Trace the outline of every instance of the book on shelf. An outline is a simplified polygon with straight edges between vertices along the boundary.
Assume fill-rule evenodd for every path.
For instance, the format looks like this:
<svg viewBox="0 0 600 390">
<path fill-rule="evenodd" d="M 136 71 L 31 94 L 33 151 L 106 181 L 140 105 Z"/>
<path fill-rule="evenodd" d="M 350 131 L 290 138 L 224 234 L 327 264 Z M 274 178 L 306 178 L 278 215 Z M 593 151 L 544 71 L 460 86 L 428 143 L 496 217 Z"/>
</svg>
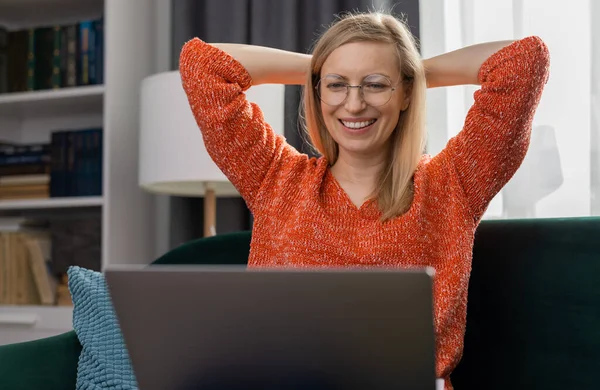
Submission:
<svg viewBox="0 0 600 390">
<path fill-rule="evenodd" d="M 104 18 L 99 18 L 92 20 L 83 20 L 77 23 L 62 25 L 41 26 L 34 28 L 10 31 L 0 25 L 0 93 L 32 91 L 89 85 L 104 84 Z"/>
<path fill-rule="evenodd" d="M 52 132 L 50 143 L 38 144 L 14 144 L 6 142 L 0 144 L 0 200 L 31 199 L 40 199 L 58 197 L 98 196 L 102 195 L 102 128 L 91 128 L 75 130 L 62 130 Z"/>
<path fill-rule="evenodd" d="M 13 305 L 56 305 L 58 281 L 52 274 L 49 262 L 51 253 L 50 234 L 47 230 L 24 218 L 0 218 L 0 304 Z"/>
<path fill-rule="evenodd" d="M 8 46 L 8 31 L 0 26 L 0 94 L 9 90 L 8 85 L 8 73 L 7 75 L 8 67 L 8 52 L 7 54 Z"/>
<path fill-rule="evenodd" d="M 101 128 L 93 128 L 73 131 L 57 131 L 52 133 L 51 142 L 50 197 L 97 196 L 102 195 L 102 172 L 103 134 Z"/>
<path fill-rule="evenodd" d="M 0 305 L 34 305 L 67 306 L 72 305 L 68 284 L 67 271 L 69 266 L 76 265 L 89 269 L 100 271 L 101 255 L 101 215 L 98 211 L 91 213 L 80 213 L 68 216 L 64 215 L 33 219 L 22 217 L 0 217 Z"/>
<path fill-rule="evenodd" d="M 42 143 L 24 144 L 17 144 L 5 142 L 0 144 L 0 200 L 30 199 L 49 198 L 50 169 L 50 145 Z"/>
</svg>

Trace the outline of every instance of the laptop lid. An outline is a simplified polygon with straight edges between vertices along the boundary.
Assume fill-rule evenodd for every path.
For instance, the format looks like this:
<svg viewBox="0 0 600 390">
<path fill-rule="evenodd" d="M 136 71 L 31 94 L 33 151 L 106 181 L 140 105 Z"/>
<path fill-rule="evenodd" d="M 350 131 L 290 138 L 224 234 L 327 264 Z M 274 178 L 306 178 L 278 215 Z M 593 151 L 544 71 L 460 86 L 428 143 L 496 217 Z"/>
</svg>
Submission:
<svg viewBox="0 0 600 390">
<path fill-rule="evenodd" d="M 248 271 L 245 267 L 177 266 L 154 266 L 142 268 L 106 269 L 106 279 L 140 390 L 187 389 L 360 389 L 435 389 L 435 364 L 432 297 L 432 275 L 429 270 L 393 271 L 374 270 L 366 271 L 330 270 L 322 271 L 274 270 Z"/>
</svg>

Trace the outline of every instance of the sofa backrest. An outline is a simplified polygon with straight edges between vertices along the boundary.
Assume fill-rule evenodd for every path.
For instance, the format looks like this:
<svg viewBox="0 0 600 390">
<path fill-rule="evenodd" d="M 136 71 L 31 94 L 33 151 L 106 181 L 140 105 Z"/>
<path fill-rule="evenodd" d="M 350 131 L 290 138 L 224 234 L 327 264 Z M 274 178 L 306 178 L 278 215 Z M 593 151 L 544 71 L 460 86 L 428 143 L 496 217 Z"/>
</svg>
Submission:
<svg viewBox="0 0 600 390">
<path fill-rule="evenodd" d="M 202 264 L 219 265 L 242 265 L 247 263 L 250 247 L 251 235 L 251 231 L 241 231 L 239 232 L 229 233 L 193 240 L 182 245 L 166 253 L 151 264 L 169 265 L 173 264 L 180 265 Z"/>
<path fill-rule="evenodd" d="M 546 219 L 483 221 L 476 232 L 472 271 L 470 282 L 465 347 L 462 360 L 452 375 L 452 381 L 456 390 L 475 389 L 528 389 L 533 388 L 554 389 L 597 388 L 600 384 L 598 377 L 600 365 L 600 218 L 569 218 L 565 219 Z M 236 232 L 192 241 L 168 253 L 157 260 L 154 264 L 247 264 L 251 232 Z"/>
<path fill-rule="evenodd" d="M 469 291 L 464 355 L 451 377 L 456 389 L 572 389 L 599 388 L 600 358 L 600 218 L 566 218 L 499 221 L 484 221 L 479 227 L 476 234 Z"/>
</svg>

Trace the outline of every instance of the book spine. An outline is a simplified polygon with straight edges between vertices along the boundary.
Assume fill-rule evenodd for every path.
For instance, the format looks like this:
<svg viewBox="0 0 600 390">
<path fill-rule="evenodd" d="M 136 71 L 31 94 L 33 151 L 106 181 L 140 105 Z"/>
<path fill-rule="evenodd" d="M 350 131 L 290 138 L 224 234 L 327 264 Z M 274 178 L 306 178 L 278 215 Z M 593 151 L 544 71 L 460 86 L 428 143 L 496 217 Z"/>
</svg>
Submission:
<svg viewBox="0 0 600 390">
<path fill-rule="evenodd" d="M 46 159 L 42 153 L 37 155 L 27 155 L 5 156 L 0 156 L 0 165 L 14 165 L 29 164 L 33 164 L 44 163 Z"/>
<path fill-rule="evenodd" d="M 63 83 L 62 79 L 63 75 L 62 68 L 64 51 L 63 53 L 63 38 L 62 29 L 59 25 L 54 27 L 53 42 L 52 65 L 52 73 L 51 86 L 54 90 L 62 87 Z"/>
<path fill-rule="evenodd" d="M 52 88 L 54 54 L 54 27 L 35 28 L 35 55 L 34 86 L 35 90 L 44 90 Z"/>
<path fill-rule="evenodd" d="M 8 66 L 8 73 L 7 77 L 8 81 L 8 92 L 21 92 L 27 90 L 28 72 L 28 58 L 29 32 L 26 30 L 21 30 L 17 31 L 11 31 L 8 35 L 8 54 L 7 58 Z"/>
<path fill-rule="evenodd" d="M 97 84 L 97 39 L 96 32 L 95 21 L 90 23 L 88 39 L 89 57 L 88 56 L 89 70 L 89 84 Z"/>
<path fill-rule="evenodd" d="M 28 145 L 18 145 L 14 146 L 8 145 L 4 145 L 0 150 L 0 165 L 11 165 L 26 164 L 45 163 L 49 163 L 50 159 L 50 147 L 46 144 L 32 144 Z"/>
<path fill-rule="evenodd" d="M 65 196 L 73 196 L 74 179 L 75 175 L 75 132 L 71 131 L 67 133 L 66 138 L 66 157 L 65 180 Z"/>
<path fill-rule="evenodd" d="M 10 165 L 0 165 L 0 176 L 12 176 L 30 174 L 45 174 L 50 172 L 50 166 L 47 164 L 12 164 Z"/>
<path fill-rule="evenodd" d="M 96 38 L 96 75 L 98 84 L 104 84 L 104 17 L 95 22 Z"/>
<path fill-rule="evenodd" d="M 67 138 L 68 132 L 64 131 L 58 131 L 51 134 L 51 157 L 50 180 L 50 197 L 62 197 L 67 196 L 67 160 L 66 162 L 68 145 L 67 142 Z"/>
<path fill-rule="evenodd" d="M 80 22 L 79 31 L 79 61 L 80 65 L 79 68 L 80 74 L 79 85 L 90 85 L 90 39 L 91 21 Z"/>
<path fill-rule="evenodd" d="M 9 91 L 8 82 L 8 31 L 4 28 L 0 26 L 0 93 L 5 93 Z"/>
<path fill-rule="evenodd" d="M 72 133 L 72 153 L 73 157 L 72 166 L 73 166 L 69 181 L 69 196 L 80 196 L 84 195 L 85 175 L 84 145 L 84 139 L 85 133 L 81 131 L 77 131 Z"/>
<path fill-rule="evenodd" d="M 77 86 L 78 82 L 77 78 L 78 76 L 78 25 L 69 25 L 64 27 L 64 36 L 66 49 L 65 67 L 65 75 L 63 79 L 63 86 L 70 87 Z"/>
<path fill-rule="evenodd" d="M 93 130 L 85 132 L 83 140 L 83 149 L 82 154 L 83 166 L 81 178 L 82 178 L 83 182 L 81 190 L 81 195 L 94 195 L 93 190 L 93 182 L 94 180 L 92 168 L 92 140 Z"/>
<path fill-rule="evenodd" d="M 31 91 L 35 90 L 35 38 L 36 34 L 35 33 L 35 29 L 29 29 L 28 32 L 27 67 L 27 90 Z"/>
<path fill-rule="evenodd" d="M 84 195 L 89 195 L 98 196 L 102 195 L 102 128 L 97 128 L 86 131 L 84 153 L 85 166 L 84 175 L 85 182 L 84 191 L 83 189 Z"/>
</svg>

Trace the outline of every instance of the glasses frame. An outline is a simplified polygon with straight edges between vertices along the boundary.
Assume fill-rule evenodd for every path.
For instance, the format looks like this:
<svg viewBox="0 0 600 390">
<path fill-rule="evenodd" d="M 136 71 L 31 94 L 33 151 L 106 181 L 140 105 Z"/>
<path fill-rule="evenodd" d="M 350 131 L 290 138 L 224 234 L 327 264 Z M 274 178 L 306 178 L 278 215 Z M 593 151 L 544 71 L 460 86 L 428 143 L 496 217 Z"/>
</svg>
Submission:
<svg viewBox="0 0 600 390">
<path fill-rule="evenodd" d="M 374 105 L 370 104 L 364 99 L 363 84 L 357 85 L 351 85 L 348 83 L 346 83 L 346 91 L 345 98 L 338 104 L 330 104 L 323 100 L 320 93 L 319 89 L 321 82 L 325 77 L 320 78 L 317 83 L 315 87 L 315 92 L 320 101 L 326 104 L 326 105 L 334 107 L 343 105 L 347 101 L 351 88 L 358 88 L 360 98 L 368 105 L 374 107 L 380 107 L 388 103 L 391 99 L 395 90 L 397 89 L 398 85 L 406 80 L 404 78 L 400 80 L 395 84 L 392 83 L 391 79 L 386 76 L 379 75 L 389 81 L 391 86 L 390 97 L 386 102 L 379 105 Z"/>
</svg>

